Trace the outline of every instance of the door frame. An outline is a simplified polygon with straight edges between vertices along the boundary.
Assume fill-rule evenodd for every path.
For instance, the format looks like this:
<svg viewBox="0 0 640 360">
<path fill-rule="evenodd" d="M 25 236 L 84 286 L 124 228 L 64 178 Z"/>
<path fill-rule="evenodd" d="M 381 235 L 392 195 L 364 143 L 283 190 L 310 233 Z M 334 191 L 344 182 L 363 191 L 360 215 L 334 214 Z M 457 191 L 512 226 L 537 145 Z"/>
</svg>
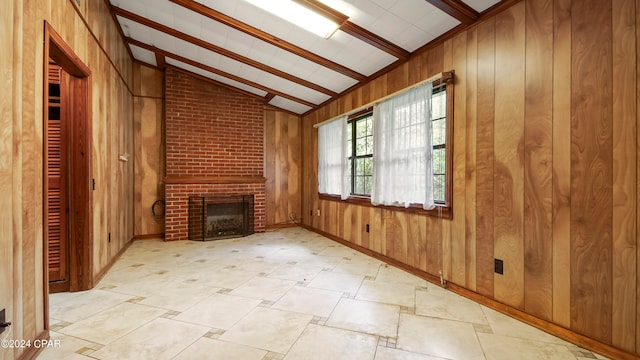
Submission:
<svg viewBox="0 0 640 360">
<path fill-rule="evenodd" d="M 46 177 L 47 161 L 47 151 L 48 93 L 48 78 L 47 74 L 49 59 L 55 61 L 69 76 L 68 98 L 70 102 L 68 108 L 68 168 L 69 190 L 68 202 L 69 240 L 69 283 L 70 291 L 88 290 L 93 287 L 93 266 L 92 255 L 93 251 L 92 230 L 91 148 L 91 71 L 65 42 L 49 23 L 44 21 L 43 104 L 43 202 L 45 205 L 48 193 Z M 48 305 L 49 287 L 48 264 L 48 241 L 47 206 L 43 206 L 43 277 L 45 316 L 45 328 L 48 329 Z"/>
</svg>

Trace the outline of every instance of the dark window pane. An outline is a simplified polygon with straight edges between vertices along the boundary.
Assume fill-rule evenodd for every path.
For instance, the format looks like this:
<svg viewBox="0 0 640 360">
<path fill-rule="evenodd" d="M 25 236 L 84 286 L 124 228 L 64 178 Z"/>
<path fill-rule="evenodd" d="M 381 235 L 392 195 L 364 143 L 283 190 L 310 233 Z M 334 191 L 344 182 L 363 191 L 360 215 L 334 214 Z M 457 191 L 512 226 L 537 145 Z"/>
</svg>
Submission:
<svg viewBox="0 0 640 360">
<path fill-rule="evenodd" d="M 433 168 L 434 174 L 445 174 L 446 170 L 446 157 L 445 150 L 446 149 L 443 148 L 439 149 L 434 149 L 433 152 Z"/>
<path fill-rule="evenodd" d="M 446 118 L 436 120 L 432 121 L 432 140 L 434 146 L 439 145 L 445 144 L 446 140 Z"/>
<path fill-rule="evenodd" d="M 444 202 L 445 200 L 445 175 L 435 175 L 434 178 L 434 200 L 437 202 Z"/>
<path fill-rule="evenodd" d="M 432 95 L 432 119 L 442 118 L 446 116 L 446 91 L 442 91 Z"/>
</svg>

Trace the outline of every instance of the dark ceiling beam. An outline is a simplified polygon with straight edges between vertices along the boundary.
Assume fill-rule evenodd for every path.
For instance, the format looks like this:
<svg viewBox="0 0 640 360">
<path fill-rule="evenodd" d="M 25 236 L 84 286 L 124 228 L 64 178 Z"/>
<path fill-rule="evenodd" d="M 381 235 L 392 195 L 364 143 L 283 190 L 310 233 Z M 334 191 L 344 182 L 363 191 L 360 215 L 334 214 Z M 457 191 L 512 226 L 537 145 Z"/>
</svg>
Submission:
<svg viewBox="0 0 640 360">
<path fill-rule="evenodd" d="M 340 26 L 340 30 L 369 44 L 401 60 L 405 60 L 409 58 L 410 52 L 391 42 L 359 26 L 349 21 L 347 21 Z"/>
<path fill-rule="evenodd" d="M 204 16 L 240 31 L 244 33 L 299 56 L 339 73 L 359 81 L 366 81 L 366 76 L 355 71 L 347 67 L 308 51 L 302 48 L 254 27 L 217 11 L 193 0 L 169 0 L 172 2 Z"/>
<path fill-rule="evenodd" d="M 163 54 L 155 53 L 156 62 L 156 66 L 160 69 L 164 69 L 165 67 L 165 56 L 161 55 Z"/>
<path fill-rule="evenodd" d="M 253 67 L 298 84 L 333 97 L 338 93 L 311 82 L 295 76 L 287 72 L 276 69 L 249 58 L 225 49 L 174 29 L 112 5 L 112 10 L 115 15 L 123 17 L 151 28 L 165 33 L 185 41 L 219 54 Z"/>
<path fill-rule="evenodd" d="M 269 93 L 264 97 L 265 103 L 269 103 L 274 97 L 275 99 L 276 94 L 272 93 Z"/>
<path fill-rule="evenodd" d="M 271 88 L 266 87 L 262 85 L 240 77 L 200 63 L 173 53 L 128 37 L 124 39 L 128 44 L 142 48 L 155 53 L 157 57 L 159 55 L 182 62 L 201 69 L 244 84 L 264 91 L 268 93 L 272 93 L 282 97 L 286 98 L 295 102 L 303 104 L 312 108 L 316 108 L 317 104 L 298 98 Z"/>
<path fill-rule="evenodd" d="M 469 6 L 463 2 L 459 0 L 425 0 L 429 3 L 466 25 L 470 25 L 479 19 L 479 13 Z"/>
</svg>

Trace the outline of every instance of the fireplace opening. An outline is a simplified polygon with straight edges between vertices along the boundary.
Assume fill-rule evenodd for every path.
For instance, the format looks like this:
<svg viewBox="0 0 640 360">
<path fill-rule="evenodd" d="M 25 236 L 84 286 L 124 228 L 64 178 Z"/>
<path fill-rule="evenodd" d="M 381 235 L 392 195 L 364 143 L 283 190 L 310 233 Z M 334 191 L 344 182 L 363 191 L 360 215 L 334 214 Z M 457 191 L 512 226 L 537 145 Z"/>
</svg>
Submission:
<svg viewBox="0 0 640 360">
<path fill-rule="evenodd" d="M 253 218 L 254 206 L 254 195 L 224 196 L 204 196 L 193 196 L 189 198 L 189 239 L 203 241 L 245 236 L 254 233 L 254 222 Z"/>
</svg>

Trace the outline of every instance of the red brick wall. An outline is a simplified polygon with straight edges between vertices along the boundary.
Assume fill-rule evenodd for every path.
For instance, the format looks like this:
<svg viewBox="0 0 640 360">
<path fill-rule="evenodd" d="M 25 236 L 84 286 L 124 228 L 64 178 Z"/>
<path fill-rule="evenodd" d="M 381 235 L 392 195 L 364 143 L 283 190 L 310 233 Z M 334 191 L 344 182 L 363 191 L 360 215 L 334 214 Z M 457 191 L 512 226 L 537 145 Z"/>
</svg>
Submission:
<svg viewBox="0 0 640 360">
<path fill-rule="evenodd" d="M 265 184 L 255 182 L 219 184 L 202 184 L 202 178 L 221 177 L 264 177 L 264 108 L 261 100 L 197 78 L 185 73 L 168 68 L 165 75 L 166 121 L 166 175 L 168 179 L 165 190 L 166 209 L 165 220 L 165 230 L 166 240 L 183 240 L 188 238 L 188 197 L 194 195 L 234 195 L 255 194 L 255 210 L 254 225 L 256 232 L 265 231 Z M 172 183 L 170 179 L 180 177 L 180 183 Z M 194 178 L 192 184 L 188 181 L 190 177 Z"/>
<path fill-rule="evenodd" d="M 166 176 L 263 176 L 264 134 L 264 107 L 262 101 L 194 77 L 169 68 L 166 72 Z"/>
</svg>

